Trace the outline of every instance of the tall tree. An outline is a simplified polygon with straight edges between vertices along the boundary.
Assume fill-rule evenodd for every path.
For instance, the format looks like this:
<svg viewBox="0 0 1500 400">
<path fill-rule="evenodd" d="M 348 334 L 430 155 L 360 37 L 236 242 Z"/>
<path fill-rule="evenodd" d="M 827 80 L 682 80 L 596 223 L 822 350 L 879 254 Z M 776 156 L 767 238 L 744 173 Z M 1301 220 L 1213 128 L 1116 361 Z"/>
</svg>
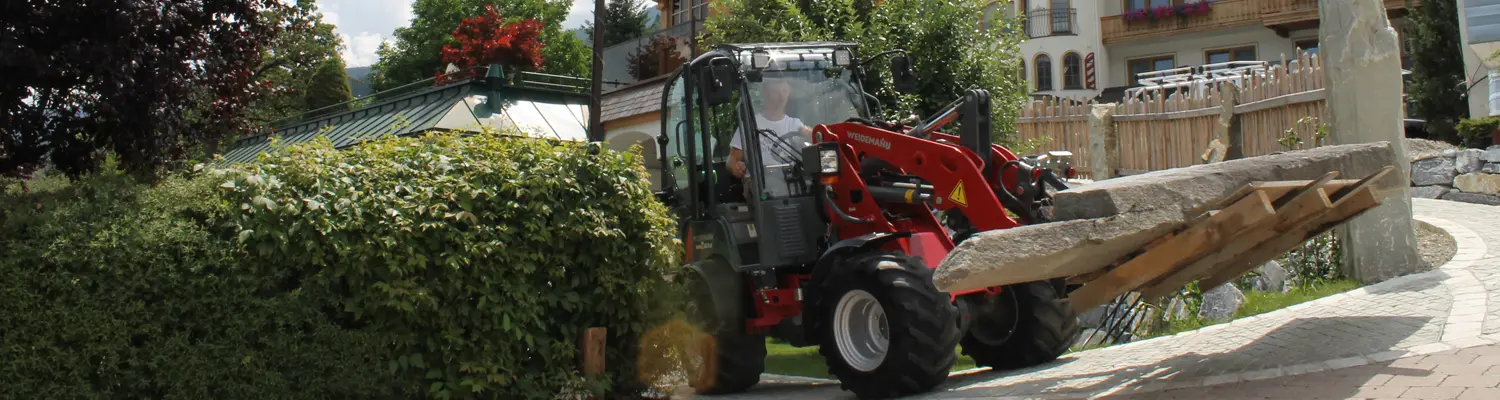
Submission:
<svg viewBox="0 0 1500 400">
<path fill-rule="evenodd" d="M 464 18 L 485 14 L 485 5 L 494 5 L 498 13 L 511 22 L 528 19 L 537 19 L 545 24 L 539 40 L 547 45 L 542 54 L 545 60 L 540 70 L 549 73 L 588 78 L 590 71 L 591 53 L 581 40 L 561 28 L 571 5 L 571 0 L 416 0 L 412 7 L 413 18 L 410 26 L 396 28 L 394 44 L 382 44 L 377 53 L 381 58 L 372 68 L 370 78 L 373 91 L 384 90 L 434 76 L 445 69 L 447 64 L 442 61 L 441 51 L 444 46 L 455 43 L 452 34 Z"/>
<path fill-rule="evenodd" d="M 1014 79 L 1021 62 L 1019 47 L 1021 31 L 1019 19 L 1003 20 L 995 29 L 977 30 L 975 24 L 988 0 L 955 0 L 940 2 L 920 0 L 719 0 L 714 4 L 724 9 L 708 17 L 701 46 L 725 43 L 831 40 L 852 41 L 861 43 L 860 52 L 867 56 L 888 50 L 903 49 L 910 55 L 919 79 L 919 93 L 908 95 L 898 94 L 892 86 L 887 65 L 881 62 L 866 67 L 870 72 L 863 83 L 864 89 L 878 98 L 887 119 L 900 119 L 911 113 L 928 116 L 959 97 L 970 86 L 990 91 L 993 110 L 992 131 L 998 140 L 1012 139 L 1018 109 L 1027 101 L 1024 82 Z"/>
<path fill-rule="evenodd" d="M 1412 101 L 1409 112 L 1415 117 L 1426 120 L 1426 129 L 1430 139 L 1458 144 L 1460 140 L 1454 127 L 1462 119 L 1468 117 L 1466 74 L 1460 44 L 1457 5 L 1451 1 L 1423 1 L 1415 9 L 1404 28 L 1404 33 L 1413 63 L 1407 94 Z"/>
<path fill-rule="evenodd" d="M 622 43 L 643 36 L 647 33 L 648 14 L 646 6 L 639 0 L 610 0 L 600 18 L 603 22 L 603 40 L 606 47 Z M 595 29 L 593 21 L 585 22 L 584 30 L 591 40 Z"/>
<path fill-rule="evenodd" d="M 538 39 L 545 25 L 533 18 L 509 23 L 498 13 L 493 5 L 486 5 L 485 14 L 464 19 L 458 28 L 451 33 L 456 43 L 443 47 L 442 52 L 442 61 L 463 68 L 491 64 L 499 64 L 508 68 L 535 70 L 541 68 L 544 61 L 542 54 L 544 47 Z"/>
<path fill-rule="evenodd" d="M 244 130 L 243 117 L 259 85 L 253 78 L 262 61 L 262 49 L 275 38 L 279 24 L 260 17 L 286 7 L 278 0 L 197 0 L 191 1 L 101 0 L 88 2 L 6 1 L 0 8 L 0 63 L 0 175 L 21 176 L 46 163 L 73 177 L 97 169 L 103 152 L 115 153 L 121 167 L 142 178 L 152 178 L 167 164 L 187 158 L 198 149 L 215 147 L 219 140 Z"/>
<path fill-rule="evenodd" d="M 346 102 L 353 99 L 343 61 L 338 57 L 334 57 L 321 63 L 311 78 L 310 84 L 306 91 L 304 106 L 306 111 L 313 111 L 337 104 Z M 342 107 L 331 108 L 326 110 L 318 111 L 319 114 L 327 114 L 337 112 L 348 108 L 347 104 Z"/>
<path fill-rule="evenodd" d="M 318 83 L 316 79 L 320 68 L 331 60 L 336 60 L 342 65 L 339 53 L 343 43 L 334 31 L 334 25 L 324 22 L 314 0 L 300 0 L 290 7 L 261 15 L 267 24 L 279 24 L 282 32 L 262 52 L 262 63 L 255 71 L 254 80 L 263 83 L 263 89 L 257 92 L 249 110 L 248 121 L 257 126 L 270 125 L 296 114 L 315 108 L 305 103 L 309 88 Z"/>
</svg>

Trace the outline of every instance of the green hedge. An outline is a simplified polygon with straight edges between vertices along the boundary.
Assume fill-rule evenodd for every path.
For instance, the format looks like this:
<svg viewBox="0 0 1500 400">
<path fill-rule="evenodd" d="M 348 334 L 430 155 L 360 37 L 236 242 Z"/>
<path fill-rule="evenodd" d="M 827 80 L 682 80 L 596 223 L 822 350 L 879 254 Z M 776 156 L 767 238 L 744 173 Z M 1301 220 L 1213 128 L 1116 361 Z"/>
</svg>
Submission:
<svg viewBox="0 0 1500 400">
<path fill-rule="evenodd" d="M 118 173 L 102 173 L 71 184 L 56 178 L 33 181 L 30 194 L 9 186 L 0 217 L 0 381 L 17 397 L 148 398 L 547 398 L 580 391 L 629 397 L 644 387 L 636 362 L 643 334 L 667 320 L 668 274 L 676 264 L 675 228 L 666 209 L 651 197 L 639 156 L 485 133 L 467 137 L 443 134 L 380 141 L 337 152 L 325 142 L 279 149 L 250 164 L 204 169 L 147 188 Z M 577 346 L 583 328 L 608 327 L 607 381 L 586 381 L 579 376 Z"/>
</svg>

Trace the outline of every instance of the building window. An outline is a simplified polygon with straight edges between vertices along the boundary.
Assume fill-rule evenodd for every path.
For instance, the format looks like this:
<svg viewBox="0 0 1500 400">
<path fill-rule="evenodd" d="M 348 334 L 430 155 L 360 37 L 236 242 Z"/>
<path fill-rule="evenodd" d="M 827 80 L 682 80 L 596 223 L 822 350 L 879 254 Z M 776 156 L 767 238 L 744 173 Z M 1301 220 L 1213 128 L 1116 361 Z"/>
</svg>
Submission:
<svg viewBox="0 0 1500 400">
<path fill-rule="evenodd" d="M 1064 66 L 1063 76 L 1064 82 L 1064 89 L 1083 89 L 1082 83 L 1081 68 L 1082 66 L 1081 59 L 1077 53 L 1070 52 L 1065 55 L 1063 60 Z"/>
<path fill-rule="evenodd" d="M 1124 0 L 1126 12 L 1147 9 L 1153 9 L 1157 7 L 1179 5 L 1186 3 L 1184 0 Z"/>
<path fill-rule="evenodd" d="M 1210 50 L 1205 53 L 1205 64 L 1213 64 L 1240 61 L 1256 61 L 1256 50 L 1254 46 L 1248 46 L 1245 47 Z"/>
<path fill-rule="evenodd" d="M 1050 57 L 1044 53 L 1036 56 L 1035 66 L 1036 76 L 1036 87 L 1038 91 L 1048 91 L 1053 89 L 1052 81 L 1053 79 Z"/>
<path fill-rule="evenodd" d="M 1157 71 L 1167 70 L 1175 68 L 1175 60 L 1174 56 L 1167 56 L 1151 57 L 1128 60 L 1128 65 L 1129 75 L 1128 80 L 1130 86 L 1139 86 L 1139 78 L 1138 74 Z"/>
</svg>

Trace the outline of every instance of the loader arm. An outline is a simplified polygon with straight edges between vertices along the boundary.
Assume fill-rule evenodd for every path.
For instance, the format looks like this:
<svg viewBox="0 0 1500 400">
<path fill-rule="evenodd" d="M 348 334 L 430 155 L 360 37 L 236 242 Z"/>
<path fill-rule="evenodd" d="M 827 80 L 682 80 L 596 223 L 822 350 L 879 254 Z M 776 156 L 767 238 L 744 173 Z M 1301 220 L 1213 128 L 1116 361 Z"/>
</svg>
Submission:
<svg viewBox="0 0 1500 400">
<path fill-rule="evenodd" d="M 831 185 L 833 204 L 854 217 L 877 221 L 869 225 L 877 225 L 886 220 L 871 190 L 896 189 L 910 197 L 907 202 L 920 204 L 919 198 L 925 195 L 936 210 L 961 209 L 978 230 L 1008 229 L 1022 225 L 1007 215 L 1006 210 L 992 188 L 998 185 L 985 177 L 977 154 L 960 145 L 919 138 L 857 123 L 841 123 L 815 127 L 815 141 L 820 143 L 831 142 L 839 144 L 841 169 L 838 180 Z M 901 173 L 921 178 L 931 188 L 878 185 L 868 187 L 860 176 L 860 155 L 876 158 L 889 164 Z M 839 232 L 894 229 L 885 226 L 864 229 L 854 226 L 841 226 Z M 859 225 L 837 220 L 835 224 Z"/>
</svg>

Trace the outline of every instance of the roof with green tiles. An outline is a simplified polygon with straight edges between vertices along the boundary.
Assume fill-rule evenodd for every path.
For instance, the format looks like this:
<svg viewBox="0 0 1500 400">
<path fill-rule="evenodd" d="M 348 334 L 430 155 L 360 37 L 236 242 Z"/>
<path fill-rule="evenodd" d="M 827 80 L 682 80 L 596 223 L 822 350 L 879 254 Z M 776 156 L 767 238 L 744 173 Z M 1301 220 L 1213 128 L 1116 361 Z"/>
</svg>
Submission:
<svg viewBox="0 0 1500 400">
<path fill-rule="evenodd" d="M 281 124 L 270 132 L 241 138 L 222 154 L 227 164 L 254 160 L 260 153 L 271 150 L 271 137 L 279 137 L 282 144 L 304 143 L 326 136 L 336 148 L 346 148 L 363 142 L 391 137 L 415 135 L 432 131 L 477 131 L 485 126 L 497 128 L 518 128 L 532 137 L 566 141 L 588 141 L 588 95 L 575 86 L 543 82 L 547 79 L 513 84 L 482 78 L 398 93 L 394 90 L 375 94 L 376 101 L 368 105 L 340 112 L 309 117 L 303 116 Z M 530 78 L 550 76 L 530 73 Z"/>
</svg>

